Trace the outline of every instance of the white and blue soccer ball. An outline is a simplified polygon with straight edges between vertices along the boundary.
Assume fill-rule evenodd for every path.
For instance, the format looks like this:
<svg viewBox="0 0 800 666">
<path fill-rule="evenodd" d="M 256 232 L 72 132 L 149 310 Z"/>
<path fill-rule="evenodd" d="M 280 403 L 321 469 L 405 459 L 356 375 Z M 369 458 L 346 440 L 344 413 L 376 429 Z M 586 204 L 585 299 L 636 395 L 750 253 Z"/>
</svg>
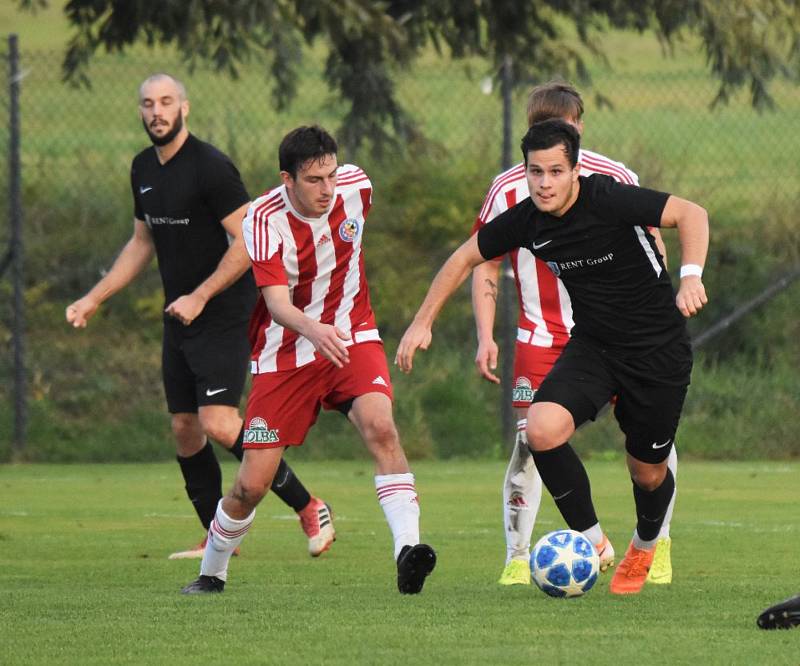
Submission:
<svg viewBox="0 0 800 666">
<path fill-rule="evenodd" d="M 531 553 L 530 562 L 532 579 L 541 590 L 552 597 L 574 597 L 583 595 L 593 587 L 599 574 L 599 557 L 594 547 L 586 537 L 579 532 L 567 529 L 549 532 L 536 543 Z"/>
</svg>

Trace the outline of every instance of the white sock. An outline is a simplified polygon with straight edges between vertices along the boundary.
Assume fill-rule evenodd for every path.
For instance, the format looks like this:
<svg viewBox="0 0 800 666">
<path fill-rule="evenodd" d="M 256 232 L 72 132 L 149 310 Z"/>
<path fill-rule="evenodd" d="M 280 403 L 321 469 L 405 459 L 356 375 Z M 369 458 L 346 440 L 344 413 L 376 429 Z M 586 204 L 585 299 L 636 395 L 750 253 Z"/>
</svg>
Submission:
<svg viewBox="0 0 800 666">
<path fill-rule="evenodd" d="M 240 544 L 254 520 L 255 510 L 248 516 L 242 520 L 236 520 L 229 517 L 222 508 L 222 499 L 220 501 L 208 532 L 208 538 L 201 565 L 200 574 L 208 576 L 214 576 L 224 581 L 227 580 L 228 563 L 236 547 Z"/>
<path fill-rule="evenodd" d="M 582 532 L 582 533 L 594 546 L 598 546 L 602 542 L 604 534 L 601 527 L 599 522 Z"/>
<path fill-rule="evenodd" d="M 415 489 L 414 476 L 411 472 L 401 474 L 375 475 L 375 483 L 377 496 L 391 530 L 394 542 L 394 555 L 395 561 L 404 546 L 409 545 L 415 545 L 419 543 L 419 521 L 420 511 L 417 494 Z"/>
<path fill-rule="evenodd" d="M 634 530 L 632 541 L 634 547 L 640 550 L 653 550 L 657 544 L 658 536 L 654 539 L 646 541 L 640 538 L 637 530 Z"/>
<path fill-rule="evenodd" d="M 670 526 L 675 504 L 677 492 L 677 466 L 678 460 L 675 445 L 673 446 L 667 460 L 668 467 L 671 471 L 676 483 L 674 491 L 666 512 L 662 526 L 658 535 L 659 539 L 670 538 Z"/>
<path fill-rule="evenodd" d="M 541 500 L 542 482 L 534 463 L 528 445 L 526 434 L 527 419 L 519 419 L 517 423 L 517 435 L 505 476 L 503 487 L 503 518 L 506 546 L 506 565 L 512 558 L 527 559 L 530 554 L 530 542 Z"/>
</svg>

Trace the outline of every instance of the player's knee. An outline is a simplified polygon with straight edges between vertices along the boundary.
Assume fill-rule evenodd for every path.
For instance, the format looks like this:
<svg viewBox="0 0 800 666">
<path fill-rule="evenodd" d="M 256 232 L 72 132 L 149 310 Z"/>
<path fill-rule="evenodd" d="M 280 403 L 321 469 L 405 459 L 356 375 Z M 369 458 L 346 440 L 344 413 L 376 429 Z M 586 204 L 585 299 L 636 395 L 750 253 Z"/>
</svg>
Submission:
<svg viewBox="0 0 800 666">
<path fill-rule="evenodd" d="M 652 491 L 656 489 L 663 483 L 666 472 L 666 466 L 645 465 L 647 466 L 636 466 L 630 470 L 632 481 L 640 488 L 647 491 Z"/>
<path fill-rule="evenodd" d="M 231 498 L 238 503 L 240 510 L 248 512 L 255 508 L 268 491 L 268 484 L 259 479 L 243 479 L 239 478 L 235 483 L 230 495 Z"/>
<path fill-rule="evenodd" d="M 235 425 L 233 427 L 226 421 L 218 419 L 206 419 L 201 421 L 201 426 L 203 431 L 207 437 L 227 447 L 233 445 L 238 435 L 238 431 Z"/>
<path fill-rule="evenodd" d="M 392 417 L 381 416 L 370 420 L 365 426 L 365 433 L 368 440 L 376 447 L 389 450 L 397 448 L 400 446 L 398 433 Z"/>
<path fill-rule="evenodd" d="M 171 427 L 174 437 L 180 442 L 188 441 L 198 432 L 197 419 L 194 414 L 187 414 L 181 413 L 179 414 L 173 414 L 171 418 Z"/>
<path fill-rule="evenodd" d="M 536 420 L 529 419 L 526 430 L 527 441 L 532 449 L 538 451 L 548 450 L 556 447 L 565 442 L 558 429 L 554 428 L 544 419 Z"/>
</svg>

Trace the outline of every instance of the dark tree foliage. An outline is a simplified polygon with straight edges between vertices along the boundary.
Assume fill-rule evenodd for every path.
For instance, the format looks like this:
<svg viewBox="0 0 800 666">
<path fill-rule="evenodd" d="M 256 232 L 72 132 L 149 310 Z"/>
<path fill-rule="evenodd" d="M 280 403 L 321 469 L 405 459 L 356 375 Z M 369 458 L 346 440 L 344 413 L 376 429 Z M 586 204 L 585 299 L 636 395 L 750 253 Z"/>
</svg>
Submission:
<svg viewBox="0 0 800 666">
<path fill-rule="evenodd" d="M 121 51 L 135 43 L 175 45 L 191 65 L 203 60 L 235 77 L 240 67 L 256 58 L 267 68 L 276 105 L 283 109 L 295 96 L 304 43 L 323 42 L 327 49 L 326 78 L 350 108 L 339 134 L 345 146 L 357 147 L 366 136 L 378 149 L 413 132 L 413 123 L 394 97 L 393 72 L 409 65 L 427 44 L 458 58 L 482 54 L 497 70 L 508 54 L 513 58 L 514 81 L 524 83 L 559 76 L 585 82 L 588 77 L 586 58 L 603 59 L 602 33 L 611 27 L 655 32 L 666 49 L 685 34 L 700 35 L 710 69 L 721 82 L 714 103 L 724 103 L 735 89 L 748 85 L 753 106 L 762 110 L 773 105 L 767 86 L 774 76 L 798 77 L 800 58 L 800 4 L 793 0 L 738 0 L 735 4 L 710 0 L 362 0 L 69 0 L 64 10 L 74 30 L 62 65 L 66 81 L 87 85 L 89 61 L 98 49 Z M 32 10 L 47 4 L 47 0 L 18 0 L 21 7 Z"/>
</svg>

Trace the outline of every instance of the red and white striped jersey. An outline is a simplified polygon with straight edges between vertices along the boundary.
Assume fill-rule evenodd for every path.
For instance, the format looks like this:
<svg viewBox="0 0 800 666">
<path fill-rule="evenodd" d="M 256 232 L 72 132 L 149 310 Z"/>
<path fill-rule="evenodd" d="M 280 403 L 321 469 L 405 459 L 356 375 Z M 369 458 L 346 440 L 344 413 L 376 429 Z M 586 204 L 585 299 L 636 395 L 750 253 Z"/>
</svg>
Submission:
<svg viewBox="0 0 800 666">
<path fill-rule="evenodd" d="M 339 169 L 333 204 L 328 212 L 319 218 L 304 218 L 291 204 L 285 186 L 273 188 L 252 203 L 243 222 L 243 233 L 257 287 L 287 285 L 293 305 L 315 320 L 336 326 L 352 336 L 349 344 L 380 339 L 371 306 L 364 268 L 362 241 L 365 222 L 371 205 L 372 185 L 367 175 L 355 165 L 341 165 Z M 257 374 L 301 367 L 320 357 L 309 340 L 273 321 L 263 299 L 259 297 L 250 325 L 252 373 Z"/>
<path fill-rule="evenodd" d="M 510 253 L 510 258 L 517 290 L 520 307 L 517 340 L 537 346 L 562 348 L 568 340 L 573 324 L 571 301 L 563 284 L 542 261 L 538 259 L 527 249 L 521 248 Z M 530 196 L 525 175 L 524 163 L 520 163 L 499 175 L 494 179 L 473 227 L 473 233 L 502 213 Z M 608 175 L 623 183 L 638 185 L 638 176 L 622 164 L 597 153 L 581 149 L 579 156 L 580 176 L 588 176 L 596 173 Z"/>
</svg>

